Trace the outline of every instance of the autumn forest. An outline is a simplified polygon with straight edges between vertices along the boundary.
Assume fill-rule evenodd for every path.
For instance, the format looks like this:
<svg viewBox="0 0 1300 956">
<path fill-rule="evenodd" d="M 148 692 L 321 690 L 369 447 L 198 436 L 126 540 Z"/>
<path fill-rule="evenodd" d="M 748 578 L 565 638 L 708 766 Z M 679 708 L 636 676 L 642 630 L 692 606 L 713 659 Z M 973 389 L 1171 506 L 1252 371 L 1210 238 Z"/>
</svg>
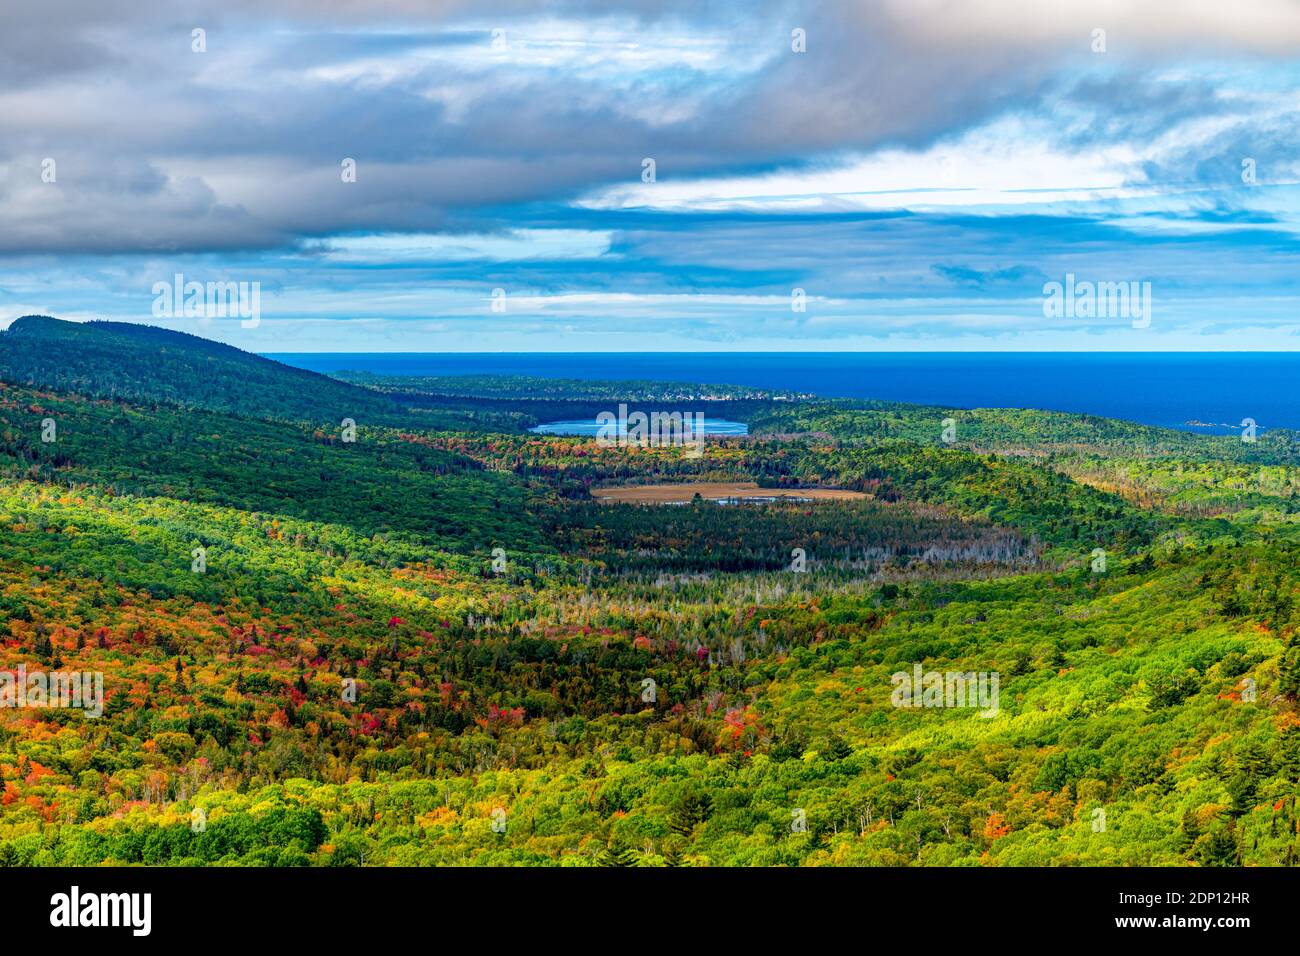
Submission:
<svg viewBox="0 0 1300 956">
<path fill-rule="evenodd" d="M 0 635 L 4 674 L 102 674 L 102 709 L 0 704 L 0 865 L 488 866 L 1295 865 L 1300 851 L 1300 612 L 1300 436 L 1283 430 L 1212 437 L 1087 416 L 1003 409 L 959 410 L 683 383 L 315 375 L 193 336 L 138 326 L 24 317 L 0 335 Z M 703 451 L 529 432 L 539 422 L 593 416 L 620 403 L 745 422 L 749 435 L 707 438 Z M 740 482 L 791 493 L 786 497 L 631 504 L 592 494 L 615 487 Z M 900 673 L 995 675 L 997 709 L 955 705 L 941 693 L 899 707 Z M 806 497 L 798 489 L 835 489 L 855 495 Z"/>
</svg>

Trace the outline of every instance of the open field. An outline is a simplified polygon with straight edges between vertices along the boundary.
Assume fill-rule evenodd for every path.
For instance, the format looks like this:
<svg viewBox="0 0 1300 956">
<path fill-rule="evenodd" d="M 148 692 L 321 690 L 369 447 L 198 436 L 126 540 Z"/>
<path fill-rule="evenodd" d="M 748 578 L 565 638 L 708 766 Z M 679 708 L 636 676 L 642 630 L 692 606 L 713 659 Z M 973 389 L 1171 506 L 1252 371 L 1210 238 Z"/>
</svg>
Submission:
<svg viewBox="0 0 1300 956">
<path fill-rule="evenodd" d="M 627 486 L 593 489 L 591 493 L 594 498 L 607 503 L 632 503 L 659 504 L 688 502 L 697 494 L 705 500 L 738 499 L 760 501 L 779 499 L 790 499 L 798 501 L 823 500 L 865 500 L 872 496 L 860 492 L 837 489 L 815 488 L 763 488 L 753 482 L 698 482 L 692 483 Z"/>
</svg>

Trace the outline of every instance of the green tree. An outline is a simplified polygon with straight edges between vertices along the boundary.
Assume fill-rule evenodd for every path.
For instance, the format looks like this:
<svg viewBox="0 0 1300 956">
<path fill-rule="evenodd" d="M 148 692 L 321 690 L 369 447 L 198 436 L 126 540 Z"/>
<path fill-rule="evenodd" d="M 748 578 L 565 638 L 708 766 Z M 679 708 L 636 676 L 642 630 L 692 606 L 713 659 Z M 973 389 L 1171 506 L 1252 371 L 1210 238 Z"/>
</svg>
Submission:
<svg viewBox="0 0 1300 956">
<path fill-rule="evenodd" d="M 634 853 L 620 838 L 615 838 L 600 855 L 598 859 L 599 865 L 606 867 L 634 867 L 638 864 Z"/>
</svg>

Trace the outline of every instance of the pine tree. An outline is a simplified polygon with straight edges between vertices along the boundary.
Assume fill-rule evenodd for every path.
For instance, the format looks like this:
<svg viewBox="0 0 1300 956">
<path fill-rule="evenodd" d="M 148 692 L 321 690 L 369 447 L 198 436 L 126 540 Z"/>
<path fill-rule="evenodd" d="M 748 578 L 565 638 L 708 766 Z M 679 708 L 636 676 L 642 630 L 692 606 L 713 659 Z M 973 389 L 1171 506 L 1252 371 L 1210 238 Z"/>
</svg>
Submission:
<svg viewBox="0 0 1300 956">
<path fill-rule="evenodd" d="M 712 798 L 707 794 L 692 790 L 685 793 L 674 809 L 670 818 L 670 827 L 674 832 L 687 839 L 691 838 L 695 826 L 707 819 L 712 809 Z"/>
<path fill-rule="evenodd" d="M 1236 865 L 1239 858 L 1239 852 L 1236 840 L 1231 830 L 1225 827 L 1219 829 L 1198 841 L 1194 857 L 1201 866 L 1219 866 L 1224 867 Z"/>
<path fill-rule="evenodd" d="M 599 857 L 598 861 L 601 866 L 608 867 L 634 867 L 638 864 L 634 853 L 621 839 L 615 838 L 606 848 Z"/>
<path fill-rule="evenodd" d="M 1297 641 L 1297 637 L 1293 635 L 1290 639 L 1279 663 L 1279 676 L 1278 689 L 1285 696 L 1294 701 L 1300 694 L 1300 645 Z"/>
<path fill-rule="evenodd" d="M 829 740 L 825 752 L 825 756 L 827 760 L 838 762 L 846 759 L 853 754 L 852 747 L 842 738 L 837 735 L 833 735 Z"/>
</svg>

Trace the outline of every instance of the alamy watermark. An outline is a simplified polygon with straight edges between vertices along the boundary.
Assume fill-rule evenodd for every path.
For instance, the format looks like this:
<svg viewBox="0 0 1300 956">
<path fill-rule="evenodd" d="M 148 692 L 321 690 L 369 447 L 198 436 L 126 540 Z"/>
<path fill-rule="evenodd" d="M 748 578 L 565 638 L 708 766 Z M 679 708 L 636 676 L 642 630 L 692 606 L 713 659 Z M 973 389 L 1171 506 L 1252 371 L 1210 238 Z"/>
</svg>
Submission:
<svg viewBox="0 0 1300 956">
<path fill-rule="evenodd" d="M 598 429 L 595 442 L 605 447 L 626 446 L 683 447 L 687 449 L 687 457 L 696 458 L 704 456 L 705 417 L 703 412 L 629 412 L 627 404 L 620 404 L 617 412 L 601 412 L 597 417 Z"/>
<path fill-rule="evenodd" d="M 242 328 L 257 328 L 261 319 L 261 295 L 260 282 L 234 281 L 207 282 L 187 281 L 183 273 L 176 273 L 171 281 L 161 281 L 154 284 L 151 291 L 154 296 L 152 313 L 155 318 L 217 318 L 240 317 Z"/>
<path fill-rule="evenodd" d="M 1118 318 L 1130 320 L 1133 328 L 1146 328 L 1150 326 L 1152 314 L 1152 290 L 1150 281 L 1077 281 L 1074 273 L 1067 273 L 1064 282 L 1050 281 L 1043 286 L 1043 313 L 1046 318 Z"/>
<path fill-rule="evenodd" d="M 50 672 L 36 671 L 28 672 L 25 664 L 20 664 L 16 671 L 0 671 L 0 707 L 26 709 L 82 709 L 87 717 L 97 718 L 103 715 L 104 696 L 102 672 Z"/>
<path fill-rule="evenodd" d="M 901 671 L 891 674 L 891 682 L 895 688 L 891 696 L 891 703 L 897 708 L 978 708 L 980 717 L 995 717 L 999 712 L 999 695 L 1000 677 L 998 672 L 954 672 L 925 671 L 918 662 L 911 672 Z"/>
<path fill-rule="evenodd" d="M 51 912 L 49 918 L 50 925 L 57 928 L 98 927 L 129 927 L 135 937 L 149 936 L 151 929 L 152 895 L 147 892 L 98 893 L 88 892 L 82 893 L 78 885 L 72 885 L 68 893 L 56 893 L 50 897 Z"/>
</svg>

